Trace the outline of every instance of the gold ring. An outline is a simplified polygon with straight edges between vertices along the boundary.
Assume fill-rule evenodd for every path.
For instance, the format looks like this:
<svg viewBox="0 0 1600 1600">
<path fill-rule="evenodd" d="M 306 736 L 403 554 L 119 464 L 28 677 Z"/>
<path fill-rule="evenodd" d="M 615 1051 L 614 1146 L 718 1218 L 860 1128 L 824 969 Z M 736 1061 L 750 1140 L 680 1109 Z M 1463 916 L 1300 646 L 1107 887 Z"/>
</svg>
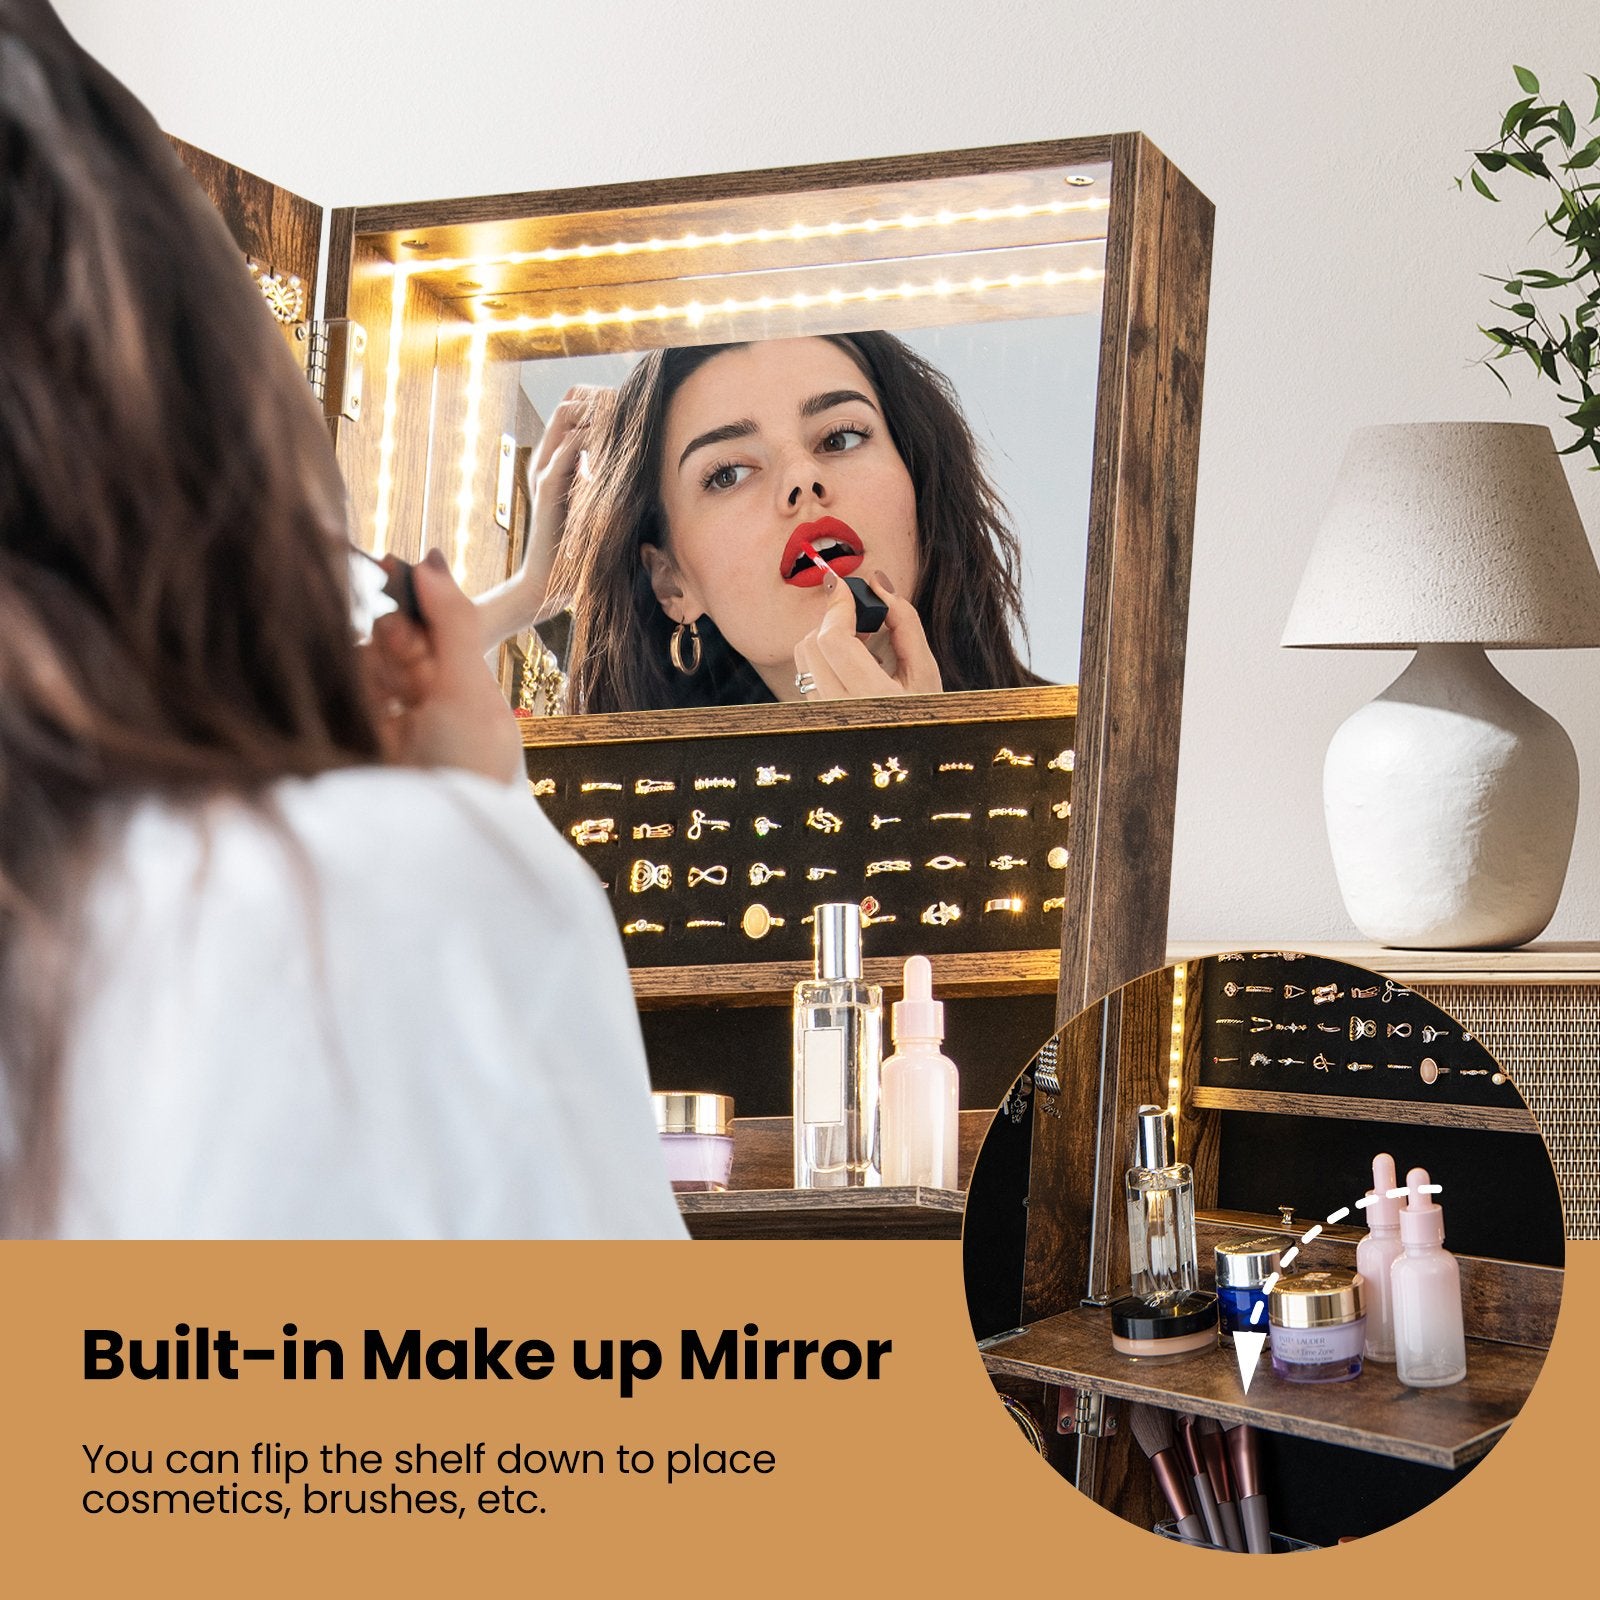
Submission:
<svg viewBox="0 0 1600 1600">
<path fill-rule="evenodd" d="M 1000 912 L 1013 913 L 1021 913 L 1024 909 L 1024 902 L 1021 896 L 1005 896 L 987 900 L 984 906 L 985 914 Z"/>
<path fill-rule="evenodd" d="M 669 889 L 672 881 L 672 870 L 670 864 L 656 864 L 644 859 L 637 859 L 631 864 L 629 886 L 631 893 L 640 894 L 652 888 Z"/>
</svg>

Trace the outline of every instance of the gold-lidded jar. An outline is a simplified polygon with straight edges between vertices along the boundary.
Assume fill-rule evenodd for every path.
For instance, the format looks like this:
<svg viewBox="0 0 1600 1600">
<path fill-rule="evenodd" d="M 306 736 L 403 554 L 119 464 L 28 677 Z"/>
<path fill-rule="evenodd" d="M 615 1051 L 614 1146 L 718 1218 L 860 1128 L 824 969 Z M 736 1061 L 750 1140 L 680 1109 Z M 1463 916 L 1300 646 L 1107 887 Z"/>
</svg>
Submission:
<svg viewBox="0 0 1600 1600">
<path fill-rule="evenodd" d="M 652 1099 L 658 1132 L 672 1187 L 676 1192 L 719 1192 L 727 1189 L 733 1156 L 734 1099 L 714 1092 L 653 1092 Z"/>
<path fill-rule="evenodd" d="M 1292 1382 L 1331 1382 L 1352 1379 L 1361 1375 L 1366 1326 L 1365 1281 L 1360 1273 L 1340 1268 L 1319 1268 L 1281 1276 L 1268 1297 L 1273 1367 L 1278 1375 Z"/>
</svg>

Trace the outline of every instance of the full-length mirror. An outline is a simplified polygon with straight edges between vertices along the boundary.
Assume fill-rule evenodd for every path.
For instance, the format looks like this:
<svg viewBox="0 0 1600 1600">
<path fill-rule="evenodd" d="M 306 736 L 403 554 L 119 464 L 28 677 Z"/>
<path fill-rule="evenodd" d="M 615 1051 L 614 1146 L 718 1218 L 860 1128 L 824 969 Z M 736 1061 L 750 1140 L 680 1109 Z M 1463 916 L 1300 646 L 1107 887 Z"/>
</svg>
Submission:
<svg viewBox="0 0 1600 1600">
<path fill-rule="evenodd" d="M 374 341 L 365 416 L 340 442 L 368 548 L 412 555 L 439 546 L 511 641 L 506 684 L 529 709 L 625 711 L 1079 681 L 1112 164 L 1102 157 L 996 171 L 577 209 L 546 216 L 363 229 L 354 240 L 348 309 Z M 825 569 L 855 591 L 830 624 Z M 547 643 L 558 650 L 569 684 L 548 673 Z"/>
</svg>

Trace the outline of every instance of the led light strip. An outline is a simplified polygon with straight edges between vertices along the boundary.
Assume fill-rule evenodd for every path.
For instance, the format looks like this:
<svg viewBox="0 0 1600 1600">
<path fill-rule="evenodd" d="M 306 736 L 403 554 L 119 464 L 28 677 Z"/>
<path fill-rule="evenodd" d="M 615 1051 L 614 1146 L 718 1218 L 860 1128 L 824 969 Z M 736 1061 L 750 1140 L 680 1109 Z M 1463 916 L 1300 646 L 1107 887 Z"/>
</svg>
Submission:
<svg viewBox="0 0 1600 1600">
<path fill-rule="evenodd" d="M 482 327 L 492 331 L 549 332 L 619 325 L 680 322 L 698 328 L 707 318 L 913 300 L 1101 281 L 1105 275 L 1102 267 L 1086 267 L 1069 272 L 1050 269 L 1040 273 L 954 281 L 943 279 L 921 284 L 906 282 L 889 288 L 831 289 L 824 292 L 725 300 L 708 304 L 693 301 L 681 306 L 656 305 L 645 309 L 622 307 L 612 310 L 589 309 L 573 313 L 555 313 L 541 317 L 527 315 L 459 326 L 463 333 Z"/>
<path fill-rule="evenodd" d="M 1174 1160 L 1178 1159 L 1177 1145 L 1178 1131 L 1181 1124 L 1181 1097 L 1183 1073 L 1185 1019 L 1187 998 L 1187 964 L 1180 962 L 1173 966 L 1173 992 L 1171 1016 L 1171 1039 L 1169 1059 L 1169 1104 L 1173 1112 Z"/>
<path fill-rule="evenodd" d="M 393 467 L 396 445 L 396 425 L 409 274 L 403 270 L 395 272 L 391 282 L 391 319 L 374 509 L 371 554 L 381 557 L 387 550 L 392 509 Z"/>
<path fill-rule="evenodd" d="M 811 225 L 797 221 L 787 228 L 769 228 L 704 235 L 690 232 L 675 238 L 556 247 L 479 257 L 451 258 L 406 264 L 432 272 L 453 272 L 499 265 L 518 265 L 734 247 L 746 245 L 801 241 L 889 231 L 906 231 L 1108 210 L 1109 200 L 1101 195 L 1085 198 L 960 211 L 943 210 L 930 214 L 905 213 L 896 218 L 870 218 Z"/>
<path fill-rule="evenodd" d="M 457 498 L 458 516 L 452 561 L 452 568 L 457 581 L 464 586 L 467 578 L 467 559 L 472 534 L 471 515 L 475 502 L 474 489 L 480 433 L 480 418 L 488 329 L 480 327 L 474 330 L 469 350 L 465 421 L 463 425 L 460 464 L 460 486 Z"/>
</svg>

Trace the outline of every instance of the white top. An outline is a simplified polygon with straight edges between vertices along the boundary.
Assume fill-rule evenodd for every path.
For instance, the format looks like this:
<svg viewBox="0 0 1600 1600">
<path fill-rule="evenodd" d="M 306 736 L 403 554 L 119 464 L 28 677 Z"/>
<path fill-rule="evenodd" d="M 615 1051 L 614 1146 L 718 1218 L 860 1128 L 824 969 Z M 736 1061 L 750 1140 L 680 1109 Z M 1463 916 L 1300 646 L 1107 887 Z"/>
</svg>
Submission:
<svg viewBox="0 0 1600 1600">
<path fill-rule="evenodd" d="M 57 1234 L 66 1237 L 685 1237 L 660 1154 L 637 1015 L 618 936 L 598 880 L 526 792 L 458 771 L 364 768 L 281 782 L 269 794 L 282 826 L 237 801 L 214 802 L 200 814 L 146 801 L 110 837 L 89 902 L 83 992 L 73 1004 Z"/>
</svg>

